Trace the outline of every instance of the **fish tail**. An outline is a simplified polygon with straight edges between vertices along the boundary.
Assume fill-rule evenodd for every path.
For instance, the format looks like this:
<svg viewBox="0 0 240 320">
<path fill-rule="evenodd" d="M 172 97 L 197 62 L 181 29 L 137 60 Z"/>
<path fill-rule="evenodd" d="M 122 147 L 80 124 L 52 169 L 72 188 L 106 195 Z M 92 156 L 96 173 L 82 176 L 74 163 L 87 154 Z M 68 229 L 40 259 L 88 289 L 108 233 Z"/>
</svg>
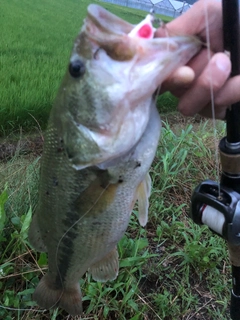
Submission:
<svg viewBox="0 0 240 320">
<path fill-rule="evenodd" d="M 81 315 L 82 311 L 82 297 L 80 288 L 78 283 L 74 286 L 66 288 L 60 288 L 56 289 L 52 283 L 51 279 L 49 274 L 46 274 L 40 281 L 33 295 L 33 298 L 41 308 L 48 309 L 60 307 L 67 311 L 71 316 Z"/>
<path fill-rule="evenodd" d="M 59 302 L 59 307 L 63 308 L 65 310 L 70 314 L 73 316 L 81 315 L 82 313 L 82 296 L 79 284 L 77 282 L 76 285 L 73 287 L 64 289 L 63 293 Z"/>
</svg>

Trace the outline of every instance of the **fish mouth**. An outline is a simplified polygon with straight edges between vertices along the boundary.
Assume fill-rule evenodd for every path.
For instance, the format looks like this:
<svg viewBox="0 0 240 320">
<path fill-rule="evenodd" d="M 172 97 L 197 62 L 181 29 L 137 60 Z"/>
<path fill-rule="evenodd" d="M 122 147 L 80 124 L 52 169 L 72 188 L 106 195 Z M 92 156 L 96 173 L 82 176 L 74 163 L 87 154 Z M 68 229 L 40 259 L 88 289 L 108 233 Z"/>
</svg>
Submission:
<svg viewBox="0 0 240 320">
<path fill-rule="evenodd" d="M 88 18 L 103 32 L 110 34 L 114 34 L 119 35 L 131 33 L 130 32 L 135 27 L 131 24 L 118 17 L 100 6 L 94 4 L 90 4 L 87 9 L 88 13 Z"/>
<path fill-rule="evenodd" d="M 87 38 L 94 43 L 95 43 L 98 49 L 102 49 L 106 52 L 108 56 L 117 61 L 126 61 L 130 60 L 135 56 L 136 52 L 136 45 L 128 35 L 135 26 L 123 20 L 110 12 L 99 6 L 94 4 L 88 5 L 88 13 L 86 18 L 84 27 Z"/>
<path fill-rule="evenodd" d="M 166 51 L 169 55 L 169 60 L 172 60 L 171 52 L 175 54 L 179 51 L 189 52 L 189 56 L 193 56 L 198 51 L 201 46 L 200 42 L 197 38 L 184 36 L 174 37 L 166 38 L 168 37 L 147 39 L 139 37 L 133 37 L 129 35 L 136 26 L 125 21 L 101 7 L 94 4 L 88 5 L 88 14 L 84 26 L 86 35 L 90 41 L 94 42 L 97 47 L 104 50 L 108 56 L 117 61 L 128 61 L 134 59 L 136 60 L 137 55 L 144 65 L 146 60 L 155 59 L 161 60 L 164 54 L 164 62 L 166 59 Z"/>
</svg>

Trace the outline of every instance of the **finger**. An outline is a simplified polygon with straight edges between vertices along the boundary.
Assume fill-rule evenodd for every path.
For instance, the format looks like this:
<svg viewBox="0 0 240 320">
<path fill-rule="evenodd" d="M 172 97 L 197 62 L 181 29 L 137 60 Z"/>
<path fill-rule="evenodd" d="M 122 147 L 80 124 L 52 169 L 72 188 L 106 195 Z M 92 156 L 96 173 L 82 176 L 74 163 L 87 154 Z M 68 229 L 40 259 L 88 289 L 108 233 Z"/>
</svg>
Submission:
<svg viewBox="0 0 240 320">
<path fill-rule="evenodd" d="M 206 19 L 205 12 L 207 11 L 209 19 L 211 19 L 207 22 L 211 25 L 212 23 L 216 23 L 218 20 L 220 24 L 222 23 L 221 14 L 222 16 L 221 3 L 214 1 L 198 1 L 186 12 L 184 14 L 168 23 L 165 27 L 170 35 L 191 35 L 202 34 L 205 38 L 205 24 L 206 26 L 205 19 Z M 160 28 L 156 31 L 155 35 L 160 37 L 163 36 L 167 36 L 167 32 L 164 28 Z"/>
<path fill-rule="evenodd" d="M 225 84 L 219 91 L 215 96 L 215 117 L 218 119 L 225 119 L 226 113 L 228 106 L 229 106 L 240 101 L 240 93 L 239 89 L 240 85 L 240 75 L 229 79 Z M 206 117 L 212 117 L 211 107 L 210 106 L 205 108 L 199 113 L 202 115 Z"/>
<path fill-rule="evenodd" d="M 221 119 L 221 120 L 225 119 L 226 114 L 227 106 L 216 106 L 218 105 L 214 104 L 214 114 L 212 111 L 212 105 L 210 102 L 206 107 L 202 109 L 202 110 L 198 113 L 204 117 L 209 118 Z"/>
<path fill-rule="evenodd" d="M 225 84 L 219 91 L 216 95 L 215 100 L 216 104 L 220 106 L 228 106 L 237 102 L 240 101 L 240 89 L 239 91 L 240 85 L 240 75 L 238 76 L 236 76 L 229 79 Z"/>
<path fill-rule="evenodd" d="M 202 73 L 208 64 L 209 60 L 209 54 L 211 59 L 212 55 L 213 57 L 213 52 L 208 52 L 207 49 L 203 49 L 199 54 L 189 61 L 188 66 L 193 70 L 195 75 L 195 79 L 197 79 Z M 191 84 L 191 83 L 184 85 L 178 84 L 180 85 L 176 85 L 169 83 L 172 79 L 174 81 L 171 77 L 170 79 L 166 81 L 166 85 L 164 82 L 163 87 L 164 89 L 168 90 L 174 95 L 179 98 L 184 95 L 186 91 L 190 88 Z M 168 83 L 169 84 L 169 88 L 167 88 Z"/>
<path fill-rule="evenodd" d="M 208 60 L 208 55 L 207 50 L 203 49 L 197 56 L 190 60 L 190 61 L 187 66 L 185 66 L 178 68 L 167 80 L 166 79 L 162 85 L 161 92 L 169 91 L 174 95 L 178 97 L 182 96 L 185 92 L 185 91 L 189 89 L 192 84 L 193 80 L 199 76 L 200 75 L 207 64 L 209 59 Z M 212 55 L 212 53 L 209 54 Z"/>
<path fill-rule="evenodd" d="M 173 78 L 173 84 L 177 86 L 181 85 L 186 86 L 190 84 L 194 80 L 195 74 L 193 70 L 189 67 L 188 66 L 184 66 L 179 68 L 175 71 Z"/>
<path fill-rule="evenodd" d="M 229 58 L 223 53 L 216 53 L 212 58 L 204 69 L 202 73 L 196 80 L 192 87 L 180 98 L 178 108 L 181 113 L 186 116 L 192 116 L 197 113 L 198 113 L 208 105 L 211 100 L 211 92 L 210 88 L 212 88 L 214 94 L 218 92 L 222 88 L 226 81 L 229 76 L 231 69 L 231 64 Z"/>
<path fill-rule="evenodd" d="M 209 56 L 211 60 L 212 55 L 213 57 L 213 52 L 209 51 L 208 50 L 207 48 L 203 48 L 200 52 L 189 61 L 187 65 L 194 70 L 194 71 L 196 78 L 201 74 L 204 68 L 205 68 L 209 61 Z"/>
<path fill-rule="evenodd" d="M 161 93 L 166 92 L 164 91 L 176 92 L 180 90 L 185 90 L 189 88 L 193 81 L 195 77 L 195 73 L 194 72 L 191 68 L 186 66 L 182 66 L 175 71 L 162 85 L 161 89 Z"/>
<path fill-rule="evenodd" d="M 155 37 L 164 37 L 178 35 L 197 35 L 206 43 L 206 34 L 207 30 L 206 25 L 208 25 L 209 34 L 210 38 L 210 46 L 213 51 L 218 52 L 223 50 L 222 31 L 222 10 L 221 3 L 216 1 L 209 1 L 203 0 L 195 3 L 189 10 L 179 17 L 166 24 L 165 26 L 158 29 L 155 33 Z"/>
</svg>

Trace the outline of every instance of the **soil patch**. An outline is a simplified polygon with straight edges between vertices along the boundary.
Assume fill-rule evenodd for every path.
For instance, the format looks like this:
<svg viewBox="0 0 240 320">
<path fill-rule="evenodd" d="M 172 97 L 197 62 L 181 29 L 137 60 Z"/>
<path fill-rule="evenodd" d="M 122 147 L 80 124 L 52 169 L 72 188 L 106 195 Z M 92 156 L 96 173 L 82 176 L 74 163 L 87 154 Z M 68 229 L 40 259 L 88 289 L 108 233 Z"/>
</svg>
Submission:
<svg viewBox="0 0 240 320">
<path fill-rule="evenodd" d="M 38 133 L 28 134 L 19 135 L 19 137 L 16 135 L 12 137 L 10 136 L 1 139 L 0 144 L 0 161 L 9 161 L 13 156 L 18 155 L 23 155 L 32 154 L 38 156 L 42 154 L 43 148 L 43 140 L 44 142 L 43 136 Z M 205 119 L 198 115 L 191 118 L 186 118 L 179 113 L 175 112 L 174 113 L 166 114 L 162 115 L 161 117 L 164 127 L 167 122 L 174 131 L 185 126 L 189 124 L 194 124 L 198 125 L 198 124 Z"/>
</svg>

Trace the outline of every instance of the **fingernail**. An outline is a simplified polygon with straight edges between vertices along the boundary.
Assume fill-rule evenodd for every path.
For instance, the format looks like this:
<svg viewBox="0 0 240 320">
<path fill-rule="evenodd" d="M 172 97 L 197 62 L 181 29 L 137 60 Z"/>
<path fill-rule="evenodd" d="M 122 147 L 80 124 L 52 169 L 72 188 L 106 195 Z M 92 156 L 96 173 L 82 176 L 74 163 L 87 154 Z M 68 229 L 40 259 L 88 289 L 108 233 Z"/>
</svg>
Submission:
<svg viewBox="0 0 240 320">
<path fill-rule="evenodd" d="M 231 64 L 229 59 L 226 55 L 222 54 L 220 55 L 222 56 L 216 56 L 215 59 L 215 63 L 217 67 L 220 71 L 222 71 L 226 73 L 229 73 L 231 68 Z"/>
</svg>

